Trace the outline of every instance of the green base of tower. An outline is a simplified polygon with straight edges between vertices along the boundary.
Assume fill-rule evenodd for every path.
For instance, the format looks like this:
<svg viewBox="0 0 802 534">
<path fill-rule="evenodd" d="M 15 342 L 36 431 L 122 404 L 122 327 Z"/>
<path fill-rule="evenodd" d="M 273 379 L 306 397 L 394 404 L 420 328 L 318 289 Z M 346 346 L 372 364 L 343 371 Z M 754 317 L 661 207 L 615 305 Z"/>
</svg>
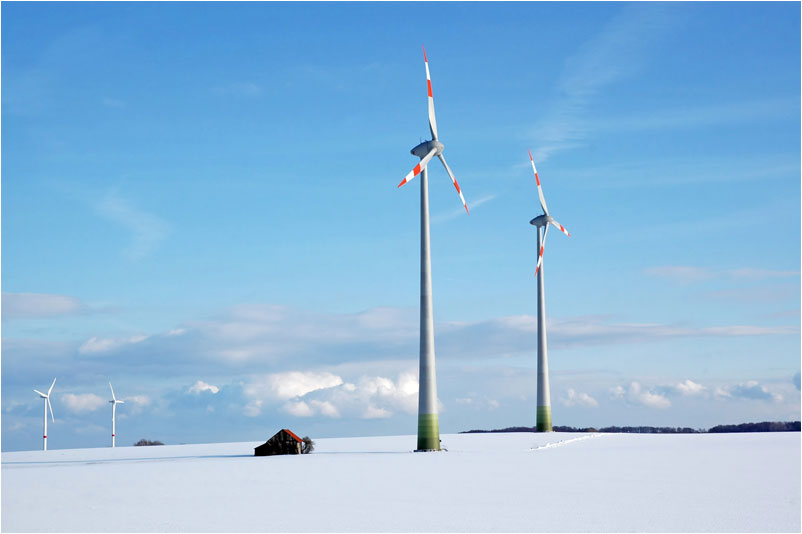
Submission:
<svg viewBox="0 0 802 534">
<path fill-rule="evenodd" d="M 417 451 L 440 451 L 439 422 L 438 414 L 419 414 L 418 425 Z"/>
<path fill-rule="evenodd" d="M 551 406 L 537 406 L 537 412 L 536 427 L 538 432 L 552 432 L 552 427 Z"/>
</svg>

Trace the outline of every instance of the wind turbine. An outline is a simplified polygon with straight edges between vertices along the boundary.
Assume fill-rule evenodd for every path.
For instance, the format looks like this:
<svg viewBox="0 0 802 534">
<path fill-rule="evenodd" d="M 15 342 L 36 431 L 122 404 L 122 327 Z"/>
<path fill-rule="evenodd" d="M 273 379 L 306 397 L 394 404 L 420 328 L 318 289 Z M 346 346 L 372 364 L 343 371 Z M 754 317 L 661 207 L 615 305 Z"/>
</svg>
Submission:
<svg viewBox="0 0 802 534">
<path fill-rule="evenodd" d="M 537 185 L 541 207 L 544 213 L 529 222 L 538 228 L 538 236 L 537 241 L 539 253 L 535 274 L 538 284 L 537 312 L 538 334 L 537 408 L 536 419 L 536 427 L 539 432 L 552 432 L 552 426 L 549 381 L 545 318 L 544 278 L 542 267 L 544 248 L 549 226 L 554 226 L 570 237 L 570 233 L 558 222 L 550 216 L 532 155 L 530 150 L 529 155 Z"/>
<path fill-rule="evenodd" d="M 112 447 L 115 448 L 116 426 L 116 405 L 124 403 L 124 401 L 116 399 L 111 383 L 109 382 L 110 387 L 112 396 L 112 400 L 108 401 L 112 404 Z"/>
<path fill-rule="evenodd" d="M 405 177 L 398 187 L 402 186 L 421 173 L 421 253 L 420 330 L 419 411 L 417 442 L 417 451 L 440 450 L 439 427 L 436 384 L 431 275 L 428 186 L 428 178 L 427 165 L 435 155 L 439 158 L 456 189 L 462 203 L 468 213 L 467 205 L 454 175 L 443 156 L 444 145 L 439 141 L 435 116 L 429 67 L 424 46 L 423 50 L 428 90 L 428 115 L 432 140 L 422 142 L 411 149 L 411 153 L 420 158 L 420 162 Z"/>
<path fill-rule="evenodd" d="M 34 389 L 35 392 L 39 394 L 40 398 L 44 398 L 44 417 L 43 444 L 43 450 L 47 452 L 47 413 L 49 408 L 51 416 L 52 421 L 54 422 L 54 418 L 52 408 L 50 401 L 49 396 L 52 391 L 56 381 L 56 377 L 54 380 L 46 394 Z"/>
</svg>

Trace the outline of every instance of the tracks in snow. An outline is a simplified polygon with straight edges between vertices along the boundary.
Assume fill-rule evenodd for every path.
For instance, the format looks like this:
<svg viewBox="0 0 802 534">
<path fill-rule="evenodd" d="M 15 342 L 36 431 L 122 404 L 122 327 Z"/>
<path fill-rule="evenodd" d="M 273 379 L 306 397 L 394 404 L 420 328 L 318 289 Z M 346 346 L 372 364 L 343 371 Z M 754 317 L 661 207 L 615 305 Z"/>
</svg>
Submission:
<svg viewBox="0 0 802 534">
<path fill-rule="evenodd" d="M 589 434 L 591 435 L 584 436 L 563 440 L 556 442 L 548 443 L 544 445 L 533 447 L 530 450 L 534 451 L 551 448 L 558 447 L 585 440 L 596 438 L 601 436 L 603 434 Z"/>
</svg>

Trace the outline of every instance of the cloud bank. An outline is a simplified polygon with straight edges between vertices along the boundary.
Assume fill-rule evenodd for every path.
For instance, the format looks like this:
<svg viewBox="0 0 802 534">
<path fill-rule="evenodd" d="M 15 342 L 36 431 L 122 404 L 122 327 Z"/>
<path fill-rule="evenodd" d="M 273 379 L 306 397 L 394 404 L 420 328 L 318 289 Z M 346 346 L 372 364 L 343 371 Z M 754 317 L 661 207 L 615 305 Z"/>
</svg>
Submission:
<svg viewBox="0 0 802 534">
<path fill-rule="evenodd" d="M 92 412 L 104 406 L 107 401 L 96 395 L 92 394 L 62 394 L 60 399 L 68 411 L 74 413 L 81 413 Z"/>
<path fill-rule="evenodd" d="M 169 232 L 169 226 L 162 218 L 138 209 L 132 206 L 126 201 L 114 194 L 109 194 L 100 202 L 96 206 L 96 210 L 105 218 L 122 226 L 129 231 L 131 238 L 130 244 L 122 251 L 126 257 L 133 261 L 141 260 L 152 253 Z"/>
<path fill-rule="evenodd" d="M 86 306 L 77 298 L 62 295 L 31 293 L 2 293 L 2 320 L 21 318 L 36 318 L 62 316 L 80 313 L 86 310 Z"/>
<path fill-rule="evenodd" d="M 344 416 L 366 419 L 387 418 L 398 412 L 413 414 L 417 409 L 418 380 L 412 372 L 401 373 L 396 380 L 381 376 L 362 376 L 355 382 L 346 382 L 341 376 L 327 372 L 295 372 L 272 374 L 253 377 L 243 388 L 243 394 L 248 401 L 243 412 L 249 416 L 259 416 L 264 409 L 278 407 L 285 412 L 296 417 L 308 417 L 319 415 L 330 418 L 338 418 Z"/>
</svg>

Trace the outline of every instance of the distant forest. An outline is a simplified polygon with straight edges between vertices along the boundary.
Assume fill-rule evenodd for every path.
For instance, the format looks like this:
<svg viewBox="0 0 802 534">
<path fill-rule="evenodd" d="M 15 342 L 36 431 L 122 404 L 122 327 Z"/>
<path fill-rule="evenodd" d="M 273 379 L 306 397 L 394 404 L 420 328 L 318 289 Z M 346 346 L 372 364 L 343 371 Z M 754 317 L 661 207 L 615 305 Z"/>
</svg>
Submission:
<svg viewBox="0 0 802 534">
<path fill-rule="evenodd" d="M 578 428 L 567 426 L 553 426 L 553 430 L 557 432 L 569 432 L 630 433 L 669 434 L 719 433 L 756 432 L 779 432 L 800 431 L 800 421 L 793 422 L 770 422 L 748 423 L 733 425 L 718 425 L 706 430 L 686 427 L 663 427 L 641 426 L 629 426 L 621 427 L 615 426 L 599 428 L 588 427 L 584 428 Z M 502 429 L 484 430 L 474 430 L 464 431 L 459 433 L 492 433 L 515 432 L 537 432 L 536 427 L 515 426 Z"/>
</svg>

